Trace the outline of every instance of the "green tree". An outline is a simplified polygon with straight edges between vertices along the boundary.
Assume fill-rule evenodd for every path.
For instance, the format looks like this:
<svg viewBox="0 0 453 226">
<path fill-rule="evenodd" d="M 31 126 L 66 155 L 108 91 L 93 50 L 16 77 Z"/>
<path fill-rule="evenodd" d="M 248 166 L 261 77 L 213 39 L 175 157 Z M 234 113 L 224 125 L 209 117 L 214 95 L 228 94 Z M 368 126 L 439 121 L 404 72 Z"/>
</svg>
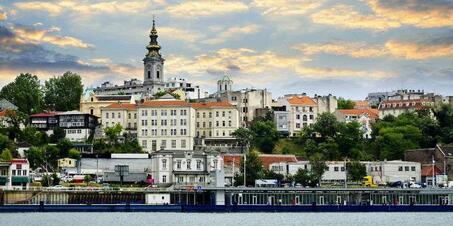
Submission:
<svg viewBox="0 0 453 226">
<path fill-rule="evenodd" d="M 36 147 L 32 146 L 26 153 L 26 156 L 29 161 L 30 165 L 30 166 L 32 169 L 36 169 L 38 167 L 42 167 L 44 164 L 45 159 L 44 158 L 44 150 L 40 147 Z"/>
<path fill-rule="evenodd" d="M 51 178 L 52 184 L 53 186 L 61 184 L 60 183 L 60 179 L 56 173 L 53 173 Z"/>
<path fill-rule="evenodd" d="M 255 182 L 255 180 L 263 178 L 264 174 L 264 171 L 262 163 L 256 151 L 250 151 L 246 156 L 246 186 L 254 186 Z M 244 160 L 242 157 L 241 162 L 241 167 L 240 165 L 241 170 L 239 174 L 235 175 L 235 186 L 238 186 L 243 185 L 243 179 L 244 165 Z"/>
<path fill-rule="evenodd" d="M 253 133 L 250 129 L 241 127 L 237 129 L 232 133 L 232 136 L 236 138 L 238 142 L 239 146 L 241 146 L 243 154 L 250 146 L 253 139 Z"/>
<path fill-rule="evenodd" d="M 61 140 L 65 138 L 66 134 L 65 130 L 63 128 L 59 127 L 55 127 L 53 130 L 53 134 L 50 137 L 50 142 L 53 143 L 57 143 Z"/>
<path fill-rule="evenodd" d="M 4 161 L 9 161 L 13 159 L 13 156 L 10 150 L 8 149 L 4 149 L 0 155 L 0 159 Z"/>
<path fill-rule="evenodd" d="M 2 134 L 0 134 L 0 150 L 8 149 L 13 147 L 14 145 L 12 141 L 6 136 Z"/>
<path fill-rule="evenodd" d="M 41 183 L 43 187 L 47 187 L 51 185 L 52 183 L 52 177 L 50 175 L 46 174 L 45 174 L 42 176 Z"/>
<path fill-rule="evenodd" d="M 346 165 L 347 171 L 347 175 L 350 180 L 355 181 L 361 181 L 366 175 L 366 168 L 364 164 L 362 164 L 358 161 L 351 161 L 353 162 L 348 162 Z"/>
<path fill-rule="evenodd" d="M 85 175 L 84 178 L 84 182 L 88 185 L 89 182 L 92 181 L 92 177 L 89 175 Z"/>
<path fill-rule="evenodd" d="M 68 157 L 74 159 L 79 160 L 81 159 L 81 155 L 79 151 L 76 149 L 73 148 L 69 150 L 68 153 Z"/>
<path fill-rule="evenodd" d="M 26 142 L 29 144 L 33 146 L 40 146 L 44 145 L 48 143 L 48 137 L 46 133 L 41 131 L 37 131 L 35 128 L 31 127 L 26 127 L 20 132 L 19 136 L 19 140 L 22 141 Z"/>
<path fill-rule="evenodd" d="M 51 78 L 45 82 L 44 94 L 45 92 L 44 98 L 47 108 L 58 111 L 66 111 L 75 110 L 80 108 L 80 99 L 83 92 L 83 86 L 80 75 L 67 71 L 62 76 Z"/>
<path fill-rule="evenodd" d="M 108 138 L 110 143 L 116 144 L 118 143 L 118 139 L 120 135 L 123 128 L 122 127 L 120 124 L 116 124 L 116 125 L 112 127 L 108 127 L 104 128 L 104 132 L 107 137 Z"/>
<path fill-rule="evenodd" d="M 305 187 L 307 186 L 312 187 L 316 186 L 317 182 L 318 184 L 318 180 L 315 176 L 311 171 L 305 170 L 301 168 L 300 167 L 294 176 L 294 182 L 297 183 L 298 183 Z"/>
<path fill-rule="evenodd" d="M 273 121 L 257 121 L 253 123 L 252 124 L 250 129 L 253 133 L 253 138 L 254 146 L 258 148 L 265 153 L 271 153 L 275 146 L 279 138 L 279 134 Z"/>
<path fill-rule="evenodd" d="M 282 182 L 284 179 L 285 178 L 283 174 L 277 173 L 271 170 L 265 169 L 264 168 L 263 175 L 262 179 L 275 179 L 279 181 L 280 182 Z"/>
<path fill-rule="evenodd" d="M 313 180 L 317 182 L 320 184 L 322 177 L 325 171 L 327 166 L 324 160 L 324 159 L 323 155 L 319 153 L 315 153 L 315 154 L 311 156 L 309 160 L 310 162 L 311 168 L 311 172 L 313 175 Z"/>
<path fill-rule="evenodd" d="M 349 99 L 345 99 L 340 97 L 337 101 L 338 107 L 338 109 L 354 109 L 355 105 L 355 102 Z"/>
<path fill-rule="evenodd" d="M 12 82 L 3 87 L 0 92 L 0 98 L 4 98 L 12 103 L 17 106 L 19 111 L 24 113 L 27 115 L 41 111 L 43 107 L 43 93 L 41 87 L 40 82 L 37 76 L 33 75 L 26 73 L 28 74 L 21 74 Z"/>
<path fill-rule="evenodd" d="M 64 157 L 68 157 L 69 153 L 68 154 L 69 150 L 70 150 L 74 148 L 74 145 L 69 139 L 65 138 L 59 141 L 56 146 L 59 151 L 59 154 L 60 158 Z"/>
</svg>

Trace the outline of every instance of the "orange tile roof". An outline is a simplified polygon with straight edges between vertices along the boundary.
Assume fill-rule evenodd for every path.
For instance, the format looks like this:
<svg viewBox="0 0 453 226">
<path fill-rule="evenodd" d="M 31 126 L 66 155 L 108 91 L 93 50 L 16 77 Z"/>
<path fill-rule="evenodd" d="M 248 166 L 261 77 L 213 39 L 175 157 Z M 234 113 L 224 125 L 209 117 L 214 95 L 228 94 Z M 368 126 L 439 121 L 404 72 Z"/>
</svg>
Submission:
<svg viewBox="0 0 453 226">
<path fill-rule="evenodd" d="M 191 104 L 193 108 L 227 108 L 234 108 L 234 106 L 228 102 L 224 101 L 222 102 L 216 102 L 198 103 L 193 103 Z"/>
<path fill-rule="evenodd" d="M 421 172 L 421 176 L 425 176 L 432 177 L 433 173 L 433 166 L 422 166 Z M 442 174 L 442 171 L 436 166 L 434 166 L 434 174 L 437 175 Z"/>
<path fill-rule="evenodd" d="M 295 155 L 291 155 L 275 154 L 262 154 L 258 156 L 260 157 L 258 158 L 262 161 L 264 169 L 269 169 L 270 164 L 284 162 L 296 162 L 298 161 Z"/>
<path fill-rule="evenodd" d="M 307 96 L 292 96 L 294 97 L 290 97 L 287 99 L 290 104 L 293 105 L 316 105 L 316 102 L 314 100 Z"/>
<path fill-rule="evenodd" d="M 191 106 L 191 104 L 187 102 L 179 100 L 171 100 L 167 101 L 155 100 L 149 100 L 151 101 L 146 101 L 143 103 L 139 104 L 139 106 L 152 107 L 170 106 L 176 106 L 187 107 Z"/>
<path fill-rule="evenodd" d="M 368 114 L 370 118 L 378 118 L 379 116 L 379 111 L 376 109 L 338 109 L 337 111 L 343 114 L 348 115 L 357 115 Z"/>
<path fill-rule="evenodd" d="M 134 110 L 138 107 L 137 106 L 136 104 L 124 103 L 113 103 L 109 105 L 104 108 L 113 109 L 123 109 Z"/>
</svg>

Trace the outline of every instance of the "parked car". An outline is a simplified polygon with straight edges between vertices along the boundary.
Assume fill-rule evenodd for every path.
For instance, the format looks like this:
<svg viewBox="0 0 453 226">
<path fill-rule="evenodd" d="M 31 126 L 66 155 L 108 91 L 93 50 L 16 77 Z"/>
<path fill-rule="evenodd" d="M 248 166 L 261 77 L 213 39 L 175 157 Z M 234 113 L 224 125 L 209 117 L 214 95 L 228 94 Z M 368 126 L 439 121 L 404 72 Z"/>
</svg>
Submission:
<svg viewBox="0 0 453 226">
<path fill-rule="evenodd" d="M 415 183 L 412 183 L 408 186 L 411 188 L 421 188 L 423 187 L 419 184 Z"/>
</svg>

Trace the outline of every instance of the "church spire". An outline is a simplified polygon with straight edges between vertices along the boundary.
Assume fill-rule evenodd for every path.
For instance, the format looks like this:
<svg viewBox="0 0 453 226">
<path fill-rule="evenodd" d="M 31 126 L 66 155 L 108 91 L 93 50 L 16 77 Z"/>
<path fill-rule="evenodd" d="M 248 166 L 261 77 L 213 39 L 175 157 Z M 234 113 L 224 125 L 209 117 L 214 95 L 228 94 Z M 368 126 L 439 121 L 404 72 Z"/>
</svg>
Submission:
<svg viewBox="0 0 453 226">
<path fill-rule="evenodd" d="M 159 51 L 161 48 L 157 41 L 158 36 L 157 31 L 155 27 L 155 20 L 153 17 L 153 24 L 152 29 L 149 36 L 150 38 L 150 42 L 148 46 L 146 47 L 148 50 L 148 54 L 145 56 L 149 57 L 158 56 L 160 57 L 161 56 L 159 52 Z"/>
</svg>

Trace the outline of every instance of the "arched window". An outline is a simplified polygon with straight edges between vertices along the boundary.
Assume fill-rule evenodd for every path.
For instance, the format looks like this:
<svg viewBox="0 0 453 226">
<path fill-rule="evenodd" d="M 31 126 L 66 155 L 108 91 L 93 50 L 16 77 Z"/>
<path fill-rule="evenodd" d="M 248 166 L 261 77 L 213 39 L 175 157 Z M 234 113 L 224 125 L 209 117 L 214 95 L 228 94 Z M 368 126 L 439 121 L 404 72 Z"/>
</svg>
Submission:
<svg viewBox="0 0 453 226">
<path fill-rule="evenodd" d="M 229 89 L 227 89 L 227 84 L 225 84 L 225 91 Z"/>
<path fill-rule="evenodd" d="M 157 71 L 156 77 L 157 77 L 158 80 L 160 76 L 160 71 Z"/>
<path fill-rule="evenodd" d="M 94 115 L 94 109 L 90 109 L 90 114 L 93 115 Z"/>
<path fill-rule="evenodd" d="M 151 73 L 152 72 L 148 71 L 148 79 L 152 78 L 151 77 Z"/>
</svg>

